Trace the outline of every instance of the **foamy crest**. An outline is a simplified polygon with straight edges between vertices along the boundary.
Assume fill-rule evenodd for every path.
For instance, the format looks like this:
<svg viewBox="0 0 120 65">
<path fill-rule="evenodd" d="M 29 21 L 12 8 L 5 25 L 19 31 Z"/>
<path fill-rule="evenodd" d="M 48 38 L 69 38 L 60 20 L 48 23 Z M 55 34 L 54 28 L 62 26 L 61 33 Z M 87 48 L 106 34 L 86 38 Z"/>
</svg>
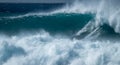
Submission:
<svg viewBox="0 0 120 65">
<path fill-rule="evenodd" d="M 95 18 L 93 18 L 95 19 L 89 22 L 91 23 L 89 23 L 84 27 L 83 28 L 83 29 L 79 31 L 76 35 L 79 36 L 83 33 L 87 31 L 88 32 L 89 32 L 91 33 L 87 36 L 91 37 L 89 36 L 93 37 L 90 35 L 92 34 L 100 28 L 100 26 L 104 25 L 105 24 L 106 24 L 112 27 L 116 33 L 120 33 L 120 10 L 119 5 L 120 7 L 119 3 L 119 0 L 99 0 L 97 3 L 95 2 L 90 1 L 92 2 L 90 2 L 88 3 L 89 6 L 89 4 L 90 3 L 90 5 L 90 6 L 94 8 L 90 10 L 91 11 L 93 11 L 93 9 L 96 14 Z M 92 3 L 96 4 L 94 3 L 98 4 L 94 6 L 96 6 L 96 7 L 95 9 L 93 5 L 92 6 L 91 3 Z M 91 7 L 84 7 L 86 8 L 90 8 Z M 84 1 L 87 2 L 88 2 L 88 1 Z M 98 0 L 94 0 L 96 1 Z M 99 33 L 98 34 L 99 36 Z"/>
</svg>

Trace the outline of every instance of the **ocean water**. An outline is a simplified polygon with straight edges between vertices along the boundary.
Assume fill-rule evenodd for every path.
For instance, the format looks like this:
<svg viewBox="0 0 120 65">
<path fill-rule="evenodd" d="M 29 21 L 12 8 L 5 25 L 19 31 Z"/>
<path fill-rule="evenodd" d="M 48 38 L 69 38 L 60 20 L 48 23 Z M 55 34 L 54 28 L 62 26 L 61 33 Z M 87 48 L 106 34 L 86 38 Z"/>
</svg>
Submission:
<svg viewBox="0 0 120 65">
<path fill-rule="evenodd" d="M 61 8 L 61 7 L 51 11 L 40 11 L 19 13 L 19 12 L 15 13 L 11 12 L 1 12 L 0 15 L 0 65 L 120 65 L 120 11 L 119 0 L 90 0 L 92 1 L 87 0 L 83 0 L 79 1 L 80 0 L 76 0 L 70 5 L 65 5 L 65 6 Z"/>
</svg>

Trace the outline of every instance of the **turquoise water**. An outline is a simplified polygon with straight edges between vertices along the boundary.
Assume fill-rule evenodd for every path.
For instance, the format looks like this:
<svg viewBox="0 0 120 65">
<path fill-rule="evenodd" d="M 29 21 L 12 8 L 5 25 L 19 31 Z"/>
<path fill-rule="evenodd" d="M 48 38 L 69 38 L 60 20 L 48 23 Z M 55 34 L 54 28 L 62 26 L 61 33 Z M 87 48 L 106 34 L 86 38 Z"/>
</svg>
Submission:
<svg viewBox="0 0 120 65">
<path fill-rule="evenodd" d="M 56 14 L 45 16 L 44 15 L 42 16 L 43 15 L 37 16 L 31 16 L 20 18 L 16 18 L 12 19 L 9 17 L 4 17 L 2 18 L 1 16 L 0 21 L 1 21 L 0 24 L 0 31 L 15 31 L 24 30 L 28 30 L 28 31 L 30 30 L 43 29 L 50 32 L 59 32 L 57 33 L 61 32 L 65 32 L 70 31 L 75 32 L 76 30 L 76 32 L 80 30 L 81 28 L 85 26 L 85 24 L 86 24 L 91 20 L 93 19 L 94 15 L 87 13 L 89 14 L 66 14 L 62 13 L 60 14 Z"/>
</svg>

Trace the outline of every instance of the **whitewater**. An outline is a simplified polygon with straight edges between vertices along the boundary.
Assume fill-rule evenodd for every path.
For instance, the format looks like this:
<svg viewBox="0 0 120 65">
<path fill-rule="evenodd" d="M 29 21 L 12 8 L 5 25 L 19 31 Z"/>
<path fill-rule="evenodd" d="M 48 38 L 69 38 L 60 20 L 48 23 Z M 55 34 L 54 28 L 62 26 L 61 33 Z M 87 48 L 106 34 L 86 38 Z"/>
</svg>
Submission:
<svg viewBox="0 0 120 65">
<path fill-rule="evenodd" d="M 70 5 L 69 4 L 59 9 L 53 11 L 47 12 L 33 12 L 22 14 L 9 14 L 11 13 L 6 14 L 0 13 L 0 65 L 120 65 L 120 13 L 120 5 L 119 7 L 120 1 L 118 0 L 75 0 L 75 2 Z"/>
</svg>

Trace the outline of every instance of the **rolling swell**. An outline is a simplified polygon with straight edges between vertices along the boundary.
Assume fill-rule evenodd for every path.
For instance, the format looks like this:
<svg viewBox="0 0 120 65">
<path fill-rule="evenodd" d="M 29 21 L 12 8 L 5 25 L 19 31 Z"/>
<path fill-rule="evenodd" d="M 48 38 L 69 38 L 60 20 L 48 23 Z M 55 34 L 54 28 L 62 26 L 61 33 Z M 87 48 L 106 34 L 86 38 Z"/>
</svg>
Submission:
<svg viewBox="0 0 120 65">
<path fill-rule="evenodd" d="M 68 31 L 74 32 L 79 30 L 86 25 L 92 18 L 93 20 L 94 15 L 87 13 L 89 14 L 71 14 L 73 13 L 69 14 L 59 13 L 57 14 L 50 15 L 46 15 L 34 16 L 36 15 L 32 16 L 28 16 L 20 18 L 14 18 L 6 17 L 2 18 L 1 16 L 0 23 L 0 31 L 10 31 L 8 32 L 13 31 L 26 30 L 30 31 L 28 30 L 31 30 L 43 29 L 50 32 L 64 32 L 64 33 Z"/>
<path fill-rule="evenodd" d="M 95 18 L 95 14 L 87 13 L 83 14 L 73 13 L 55 13 L 57 14 L 41 15 L 31 15 L 25 16 L 15 15 L 17 14 L 13 15 L 7 16 L 3 14 L 0 19 L 0 31 L 2 32 L 9 33 L 7 32 L 12 33 L 16 33 L 20 31 L 24 31 L 43 30 L 48 31 L 48 32 L 53 34 L 55 33 L 59 33 L 68 34 L 68 33 L 73 36 L 75 35 L 76 39 L 77 38 L 84 38 L 89 36 L 90 35 L 91 37 L 95 35 L 99 35 L 98 34 L 100 35 L 96 37 L 101 37 L 105 38 L 106 37 L 110 37 L 115 36 L 113 37 L 118 37 L 120 36 L 119 33 L 116 33 L 113 27 L 112 27 L 107 23 L 102 23 L 102 25 L 96 26 L 95 22 L 96 22 Z M 101 19 L 101 22 L 105 21 L 106 22 L 109 20 Z M 78 31 L 84 31 L 82 30 L 87 30 L 85 31 L 81 33 L 80 34 Z M 79 33 L 79 34 L 76 35 L 74 34 L 78 32 Z"/>
</svg>

